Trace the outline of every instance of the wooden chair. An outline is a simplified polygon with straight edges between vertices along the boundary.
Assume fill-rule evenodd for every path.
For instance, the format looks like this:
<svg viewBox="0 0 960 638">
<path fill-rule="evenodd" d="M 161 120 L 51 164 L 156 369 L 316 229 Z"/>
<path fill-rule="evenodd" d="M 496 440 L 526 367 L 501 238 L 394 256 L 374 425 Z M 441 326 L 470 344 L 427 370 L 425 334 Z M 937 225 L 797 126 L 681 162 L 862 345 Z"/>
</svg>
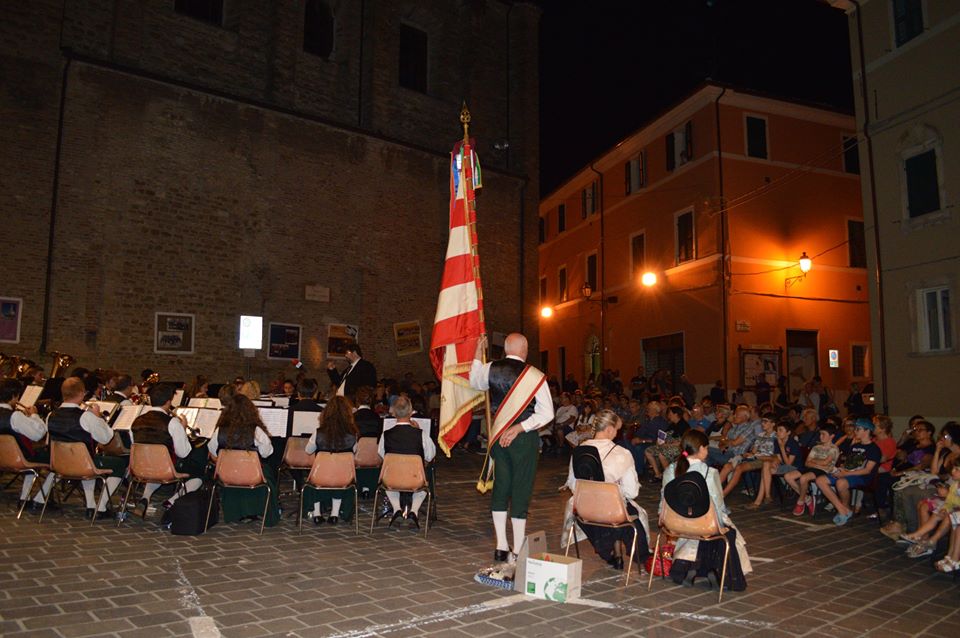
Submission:
<svg viewBox="0 0 960 638">
<path fill-rule="evenodd" d="M 267 493 L 261 518 L 260 536 L 262 535 L 265 524 L 267 510 L 272 496 L 272 490 L 264 477 L 258 452 L 251 450 L 228 450 L 219 450 L 214 477 L 214 484 L 211 492 L 207 515 L 205 520 L 204 533 L 208 528 L 210 515 L 217 487 L 224 488 L 257 489 L 265 486 Z"/>
<path fill-rule="evenodd" d="M 427 491 L 427 510 L 428 514 L 425 518 L 424 538 L 426 538 L 429 528 L 431 497 L 429 486 L 425 474 L 423 459 L 419 455 L 387 453 L 383 459 L 380 475 L 374 496 L 374 505 L 378 502 L 380 490 L 385 490 L 404 492 L 413 492 L 423 490 Z M 376 506 L 372 516 L 370 533 L 372 533 L 377 519 Z"/>
<path fill-rule="evenodd" d="M 167 446 L 160 444 L 149 444 L 133 443 L 130 451 L 128 487 L 121 503 L 120 512 L 125 514 L 130 494 L 135 484 L 143 483 L 176 484 L 176 492 L 180 494 L 184 493 L 183 480 L 189 478 L 189 474 L 177 472 Z M 118 516 L 117 527 L 119 528 L 125 516 Z M 145 520 L 147 508 L 145 507 L 142 516 Z"/>
<path fill-rule="evenodd" d="M 15 473 L 14 481 L 18 477 L 31 473 L 35 478 L 35 482 L 41 487 L 39 480 L 39 470 L 50 470 L 49 464 L 29 462 L 24 456 L 21 449 L 14 436 L 10 435 L 0 435 L 0 473 Z M 18 510 L 17 519 L 20 519 L 27 503 L 30 499 L 28 495 Z"/>
<path fill-rule="evenodd" d="M 638 534 L 635 526 L 636 516 L 632 516 L 627 512 L 625 502 L 617 484 L 581 479 L 577 479 L 573 499 L 573 515 L 577 524 L 584 524 L 615 529 L 629 528 L 634 532 L 626 572 L 624 587 L 628 585 L 638 540 Z M 565 556 L 569 554 L 571 545 L 576 546 L 575 526 L 571 524 L 565 552 Z"/>
<path fill-rule="evenodd" d="M 112 470 L 96 468 L 87 446 L 81 442 L 50 441 L 50 466 L 55 478 L 50 494 L 45 495 L 44 502 L 38 524 L 42 522 L 44 514 L 57 483 L 63 481 L 75 481 L 92 480 L 101 482 L 101 496 L 106 489 L 105 478 L 112 474 Z M 95 507 L 90 525 L 95 523 L 97 515 Z M 95 483 L 93 492 L 97 492 Z"/>
<path fill-rule="evenodd" d="M 354 517 L 356 529 L 356 534 L 359 534 L 359 511 L 355 469 L 354 455 L 350 452 L 333 453 L 329 452 L 319 452 L 314 456 L 312 467 L 300 494 L 300 503 L 298 511 L 298 533 L 302 533 L 302 516 L 304 493 L 309 489 L 320 491 L 340 490 L 352 488 L 354 492 L 354 502 L 355 510 Z"/>
<path fill-rule="evenodd" d="M 730 549 L 730 543 L 726 536 L 728 528 L 721 526 L 712 499 L 708 511 L 702 516 L 695 518 L 687 518 L 682 516 L 675 511 L 663 500 L 662 505 L 663 509 L 653 556 L 661 561 L 661 573 L 664 574 L 662 559 L 659 553 L 661 540 L 664 536 L 708 542 L 706 541 L 723 540 L 725 544 L 725 550 L 720 582 L 720 592 L 718 602 L 722 602 L 724 584 Z M 651 569 L 648 585 L 648 591 L 652 586 L 654 569 Z"/>
</svg>

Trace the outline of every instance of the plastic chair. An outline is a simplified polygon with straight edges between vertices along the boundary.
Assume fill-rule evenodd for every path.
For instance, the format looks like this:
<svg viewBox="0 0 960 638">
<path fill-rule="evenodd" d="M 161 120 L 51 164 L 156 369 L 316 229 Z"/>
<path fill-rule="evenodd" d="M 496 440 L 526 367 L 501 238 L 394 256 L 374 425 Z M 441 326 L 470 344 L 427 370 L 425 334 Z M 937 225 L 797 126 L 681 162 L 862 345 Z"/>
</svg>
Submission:
<svg viewBox="0 0 960 638">
<path fill-rule="evenodd" d="M 573 500 L 573 515 L 577 524 L 584 524 L 615 529 L 630 528 L 633 532 L 633 536 L 626 573 L 624 588 L 629 584 L 629 579 L 637 545 L 638 534 L 634 523 L 638 519 L 627 512 L 624 500 L 617 484 L 581 479 L 577 479 Z M 565 552 L 565 556 L 569 554 L 570 545 L 576 546 L 575 526 L 571 524 Z"/>
<path fill-rule="evenodd" d="M 278 471 L 278 481 L 280 471 L 287 470 L 294 485 L 294 494 L 301 490 L 297 490 L 297 482 L 296 477 L 292 475 L 291 471 L 309 471 L 313 465 L 314 456 L 306 453 L 305 448 L 309 439 L 304 437 L 289 437 L 286 442 L 280 467 Z"/>
<path fill-rule="evenodd" d="M 161 444 L 149 444 L 133 443 L 130 452 L 128 486 L 120 507 L 120 513 L 126 512 L 129 496 L 135 484 L 143 483 L 176 484 L 176 492 L 181 495 L 184 491 L 183 480 L 189 478 L 189 474 L 177 472 L 167 447 Z M 119 528 L 125 516 L 118 516 L 117 528 Z M 145 520 L 147 508 L 145 507 L 142 516 Z"/>
<path fill-rule="evenodd" d="M 354 492 L 354 500 L 355 510 L 354 517 L 356 528 L 356 534 L 359 534 L 359 510 L 354 458 L 353 453 L 349 452 L 334 453 L 328 452 L 318 452 L 315 456 L 308 476 L 300 495 L 300 503 L 298 511 L 298 533 L 302 533 L 303 514 L 302 516 L 304 493 L 309 489 L 320 491 L 340 490 L 352 488 Z"/>
<path fill-rule="evenodd" d="M 112 470 L 96 468 L 87 446 L 81 442 L 50 441 L 50 466 L 55 478 L 50 494 L 44 496 L 44 502 L 38 524 L 42 522 L 45 511 L 57 483 L 63 481 L 73 481 L 92 480 L 101 482 L 101 496 L 106 489 L 105 478 L 112 474 Z M 95 507 L 91 520 L 91 526 L 95 523 L 97 513 Z M 96 491 L 96 483 L 93 490 Z"/>
<path fill-rule="evenodd" d="M 264 478 L 259 455 L 256 451 L 248 450 L 219 450 L 215 471 L 213 488 L 211 492 L 207 515 L 205 520 L 204 533 L 208 528 L 210 515 L 217 487 L 226 488 L 257 489 L 265 486 L 267 493 L 261 518 L 260 536 L 262 535 L 265 524 L 266 516 L 273 490 Z"/>
<path fill-rule="evenodd" d="M 381 490 L 411 492 L 426 490 L 427 494 L 427 515 L 425 523 L 424 538 L 426 538 L 429 528 L 431 497 L 429 485 L 426 479 L 423 460 L 419 455 L 387 453 L 383 459 L 379 480 L 374 496 L 374 504 L 378 503 L 379 494 Z M 376 507 L 374 508 L 370 531 L 372 534 L 377 518 Z"/>
<path fill-rule="evenodd" d="M 25 458 L 21 449 L 14 436 L 10 435 L 0 435 L 0 473 L 13 473 L 17 475 L 14 479 L 25 474 L 32 474 L 39 486 L 39 470 L 50 470 L 49 464 L 30 462 Z M 29 499 L 29 494 L 18 510 L 17 519 L 19 520 Z"/>
<path fill-rule="evenodd" d="M 375 437 L 361 437 L 358 441 L 355 456 L 355 468 L 381 468 L 383 461 L 379 455 L 378 448 L 379 440 Z"/>
<path fill-rule="evenodd" d="M 721 525 L 712 500 L 708 510 L 704 515 L 697 518 L 686 518 L 674 511 L 666 502 L 662 501 L 663 510 L 661 516 L 658 534 L 653 555 L 661 560 L 661 573 L 663 573 L 663 565 L 659 550 L 662 537 L 667 536 L 706 542 L 717 540 L 723 540 L 725 544 L 725 550 L 720 583 L 720 592 L 718 602 L 722 602 L 724 584 L 730 549 L 730 544 L 726 534 L 729 530 Z M 654 569 L 651 569 L 648 585 L 648 591 L 652 586 Z"/>
</svg>

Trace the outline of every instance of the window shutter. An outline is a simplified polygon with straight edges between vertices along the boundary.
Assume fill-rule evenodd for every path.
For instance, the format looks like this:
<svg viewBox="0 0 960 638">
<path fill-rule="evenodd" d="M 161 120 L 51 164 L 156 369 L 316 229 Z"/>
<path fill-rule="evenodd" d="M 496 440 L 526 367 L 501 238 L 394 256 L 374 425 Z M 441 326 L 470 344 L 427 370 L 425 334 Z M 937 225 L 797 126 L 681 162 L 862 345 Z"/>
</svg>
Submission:
<svg viewBox="0 0 960 638">
<path fill-rule="evenodd" d="M 675 146 L 674 133 L 669 133 L 666 138 L 666 169 L 671 172 L 675 167 Z"/>
<path fill-rule="evenodd" d="M 627 195 L 631 194 L 631 161 L 627 161 L 624 166 L 625 170 L 624 180 L 625 178 L 625 194 Z"/>
<path fill-rule="evenodd" d="M 692 122 L 688 121 L 685 126 L 685 131 L 684 135 L 685 139 L 685 147 L 686 161 L 690 162 L 693 158 L 693 143 Z"/>
</svg>

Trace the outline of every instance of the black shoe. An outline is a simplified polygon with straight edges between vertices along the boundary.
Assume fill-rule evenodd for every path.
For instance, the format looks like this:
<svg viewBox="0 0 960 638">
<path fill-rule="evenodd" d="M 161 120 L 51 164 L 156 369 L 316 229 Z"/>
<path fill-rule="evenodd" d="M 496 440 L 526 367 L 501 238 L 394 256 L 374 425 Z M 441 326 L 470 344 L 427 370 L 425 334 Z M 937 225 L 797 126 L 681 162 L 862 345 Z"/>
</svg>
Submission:
<svg viewBox="0 0 960 638">
<path fill-rule="evenodd" d="M 27 506 L 27 511 L 34 513 L 40 513 L 43 509 L 44 504 L 42 503 L 31 500 Z M 57 504 L 53 503 L 49 503 L 47 506 L 47 511 L 57 511 L 61 508 Z"/>
<path fill-rule="evenodd" d="M 86 508 L 85 511 L 85 518 L 88 519 L 92 519 L 94 516 L 95 511 L 94 508 Z"/>
<path fill-rule="evenodd" d="M 494 561 L 504 563 L 508 561 L 510 552 L 507 550 L 500 550 L 498 549 L 494 551 Z"/>
<path fill-rule="evenodd" d="M 377 522 L 388 516 L 393 512 L 392 507 L 389 503 L 385 503 L 381 508 L 376 518 Z"/>
<path fill-rule="evenodd" d="M 696 568 L 691 568 L 687 573 L 684 579 L 681 584 L 685 587 L 692 587 L 694 583 L 694 579 L 697 577 L 697 572 Z"/>
<path fill-rule="evenodd" d="M 397 510 L 393 515 L 388 526 L 389 527 L 393 527 L 394 523 L 398 521 L 403 516 L 403 512 L 401 510 Z"/>
<path fill-rule="evenodd" d="M 712 570 L 708 572 L 707 577 L 709 584 L 711 590 L 719 590 L 719 579 L 716 572 Z"/>
<path fill-rule="evenodd" d="M 320 516 L 314 516 L 313 515 L 312 520 L 315 525 L 319 525 L 323 523 L 324 522 L 324 518 L 321 514 Z"/>
<path fill-rule="evenodd" d="M 336 516 L 331 516 L 327 519 L 327 523 L 331 525 L 336 525 L 340 519 Z"/>
<path fill-rule="evenodd" d="M 420 528 L 417 515 L 413 512 L 409 512 L 407 516 L 409 527 L 413 528 L 414 526 L 418 531 Z"/>
<path fill-rule="evenodd" d="M 617 570 L 623 570 L 624 566 L 624 562 L 623 558 L 619 556 L 615 556 L 607 561 L 609 565 L 613 568 Z"/>
<path fill-rule="evenodd" d="M 102 511 L 98 511 L 96 515 L 96 520 L 103 520 L 112 519 L 116 516 L 114 512 L 111 508 L 107 508 L 106 510 Z"/>
</svg>

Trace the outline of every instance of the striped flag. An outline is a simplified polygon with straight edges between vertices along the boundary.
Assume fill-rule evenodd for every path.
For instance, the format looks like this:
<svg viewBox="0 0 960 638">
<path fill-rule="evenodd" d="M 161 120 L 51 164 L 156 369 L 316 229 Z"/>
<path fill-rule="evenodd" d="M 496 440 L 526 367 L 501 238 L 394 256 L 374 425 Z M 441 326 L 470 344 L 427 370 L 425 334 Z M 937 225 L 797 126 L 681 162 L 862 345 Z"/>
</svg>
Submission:
<svg viewBox="0 0 960 638">
<path fill-rule="evenodd" d="M 447 456 L 469 428 L 473 410 L 485 402 L 485 393 L 469 387 L 469 371 L 478 340 L 485 332 L 482 295 L 477 248 L 475 191 L 481 187 L 479 162 L 468 141 L 457 142 L 451 154 L 450 175 L 449 239 L 431 344 L 430 356 L 436 375 L 441 381 L 440 427 L 438 441 L 441 448 Z"/>
</svg>

